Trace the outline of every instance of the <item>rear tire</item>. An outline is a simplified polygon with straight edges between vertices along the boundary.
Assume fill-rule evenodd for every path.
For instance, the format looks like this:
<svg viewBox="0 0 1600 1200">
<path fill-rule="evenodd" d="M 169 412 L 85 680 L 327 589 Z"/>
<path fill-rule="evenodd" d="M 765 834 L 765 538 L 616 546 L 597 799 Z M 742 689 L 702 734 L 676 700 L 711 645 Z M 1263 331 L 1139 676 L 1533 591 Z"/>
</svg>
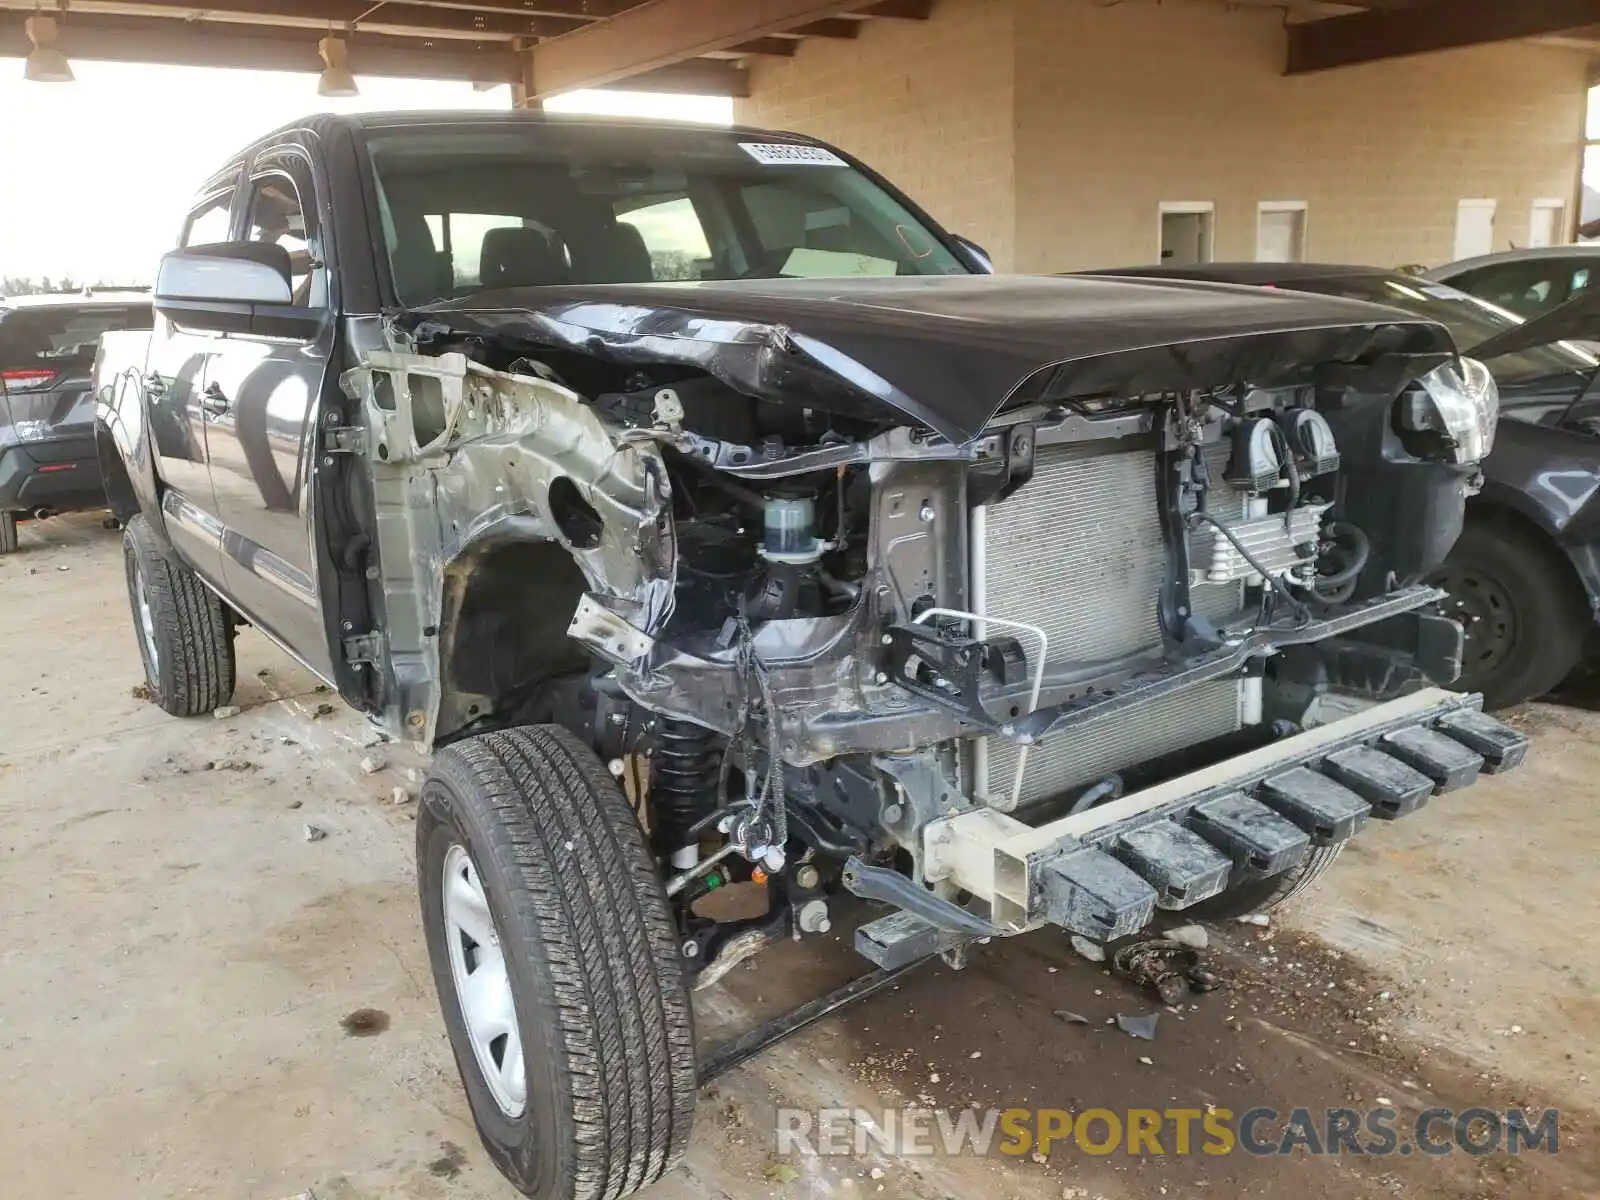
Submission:
<svg viewBox="0 0 1600 1200">
<path fill-rule="evenodd" d="M 171 555 L 141 513 L 128 522 L 123 535 L 125 566 L 134 629 L 151 695 L 163 710 L 175 716 L 196 716 L 227 704 L 234 690 L 236 673 L 232 620 L 221 600 L 186 566 Z"/>
<path fill-rule="evenodd" d="M 417 862 L 423 924 L 446 1027 L 481 1140 L 490 1157 L 513 1185 L 536 1200 L 577 1200 L 625 1196 L 659 1179 L 687 1147 L 697 1089 L 692 1013 L 675 928 L 656 867 L 630 805 L 594 753 L 566 730 L 549 725 L 514 728 L 464 739 L 439 752 L 424 786 L 417 818 Z"/>
<path fill-rule="evenodd" d="M 18 548 L 19 543 L 17 514 L 10 511 L 0 512 L 0 554 L 7 554 L 15 552 Z"/>
<path fill-rule="evenodd" d="M 1332 845 L 1310 847 L 1298 865 L 1276 875 L 1243 884 L 1182 911 L 1181 918 L 1216 922 L 1273 911 L 1316 882 L 1338 857 L 1346 843 L 1340 842 Z"/>
<path fill-rule="evenodd" d="M 1487 709 L 1502 709 L 1550 692 L 1579 664 L 1594 619 L 1575 588 L 1571 570 L 1532 531 L 1481 520 L 1469 521 L 1441 570 L 1430 580 L 1450 593 L 1443 605 L 1444 611 L 1461 622 L 1466 636 L 1463 670 L 1456 689 L 1483 693 Z"/>
</svg>

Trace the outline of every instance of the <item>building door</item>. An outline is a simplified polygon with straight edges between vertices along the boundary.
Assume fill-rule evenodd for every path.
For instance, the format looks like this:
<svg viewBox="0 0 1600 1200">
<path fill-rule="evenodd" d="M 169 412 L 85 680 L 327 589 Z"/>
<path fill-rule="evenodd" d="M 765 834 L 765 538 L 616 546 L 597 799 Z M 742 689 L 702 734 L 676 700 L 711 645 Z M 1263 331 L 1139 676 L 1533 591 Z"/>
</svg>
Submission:
<svg viewBox="0 0 1600 1200">
<path fill-rule="evenodd" d="M 1214 205 L 1207 202 L 1163 202 L 1160 209 L 1160 265 L 1180 267 L 1208 263 L 1213 260 Z"/>
<path fill-rule="evenodd" d="M 1491 199 L 1466 199 L 1459 201 L 1454 253 L 1454 257 L 1457 261 L 1493 253 L 1495 238 L 1495 222 L 1497 202 Z"/>
<path fill-rule="evenodd" d="M 1306 205 L 1298 202 L 1263 202 L 1258 206 L 1257 261 L 1269 263 L 1289 263 L 1305 261 L 1306 219 Z"/>
<path fill-rule="evenodd" d="M 1530 216 L 1529 248 L 1542 248 L 1562 244 L 1566 241 L 1565 202 L 1558 199 L 1543 199 L 1534 201 Z"/>
</svg>

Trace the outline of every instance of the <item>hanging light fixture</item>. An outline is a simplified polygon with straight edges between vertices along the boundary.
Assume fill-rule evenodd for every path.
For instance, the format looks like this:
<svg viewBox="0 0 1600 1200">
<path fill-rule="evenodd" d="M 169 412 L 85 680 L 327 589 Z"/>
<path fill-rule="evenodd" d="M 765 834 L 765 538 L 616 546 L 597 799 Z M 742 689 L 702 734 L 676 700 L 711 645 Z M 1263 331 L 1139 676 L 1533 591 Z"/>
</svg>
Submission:
<svg viewBox="0 0 1600 1200">
<path fill-rule="evenodd" d="M 54 18 L 36 14 L 25 19 L 26 34 L 33 47 L 25 59 L 24 78 L 29 81 L 45 83 L 62 83 L 75 81 L 68 59 L 55 45 L 58 29 Z"/>
<path fill-rule="evenodd" d="M 360 94 L 355 79 L 346 64 L 347 41 L 340 37 L 325 37 L 318 42 L 318 50 L 325 66 L 319 78 L 318 94 L 325 97 L 351 97 Z"/>
</svg>

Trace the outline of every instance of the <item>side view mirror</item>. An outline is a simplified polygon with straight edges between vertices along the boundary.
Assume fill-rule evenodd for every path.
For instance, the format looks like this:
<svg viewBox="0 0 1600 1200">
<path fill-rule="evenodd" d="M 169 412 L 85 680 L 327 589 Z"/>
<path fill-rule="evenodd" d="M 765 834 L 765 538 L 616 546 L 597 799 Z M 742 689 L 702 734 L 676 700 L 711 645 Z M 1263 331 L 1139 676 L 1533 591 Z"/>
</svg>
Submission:
<svg viewBox="0 0 1600 1200">
<path fill-rule="evenodd" d="M 984 248 L 971 240 L 960 235 L 952 235 L 958 251 L 965 265 L 975 272 L 987 274 L 995 273 L 992 257 Z"/>
<path fill-rule="evenodd" d="M 290 255 L 283 247 L 268 243 L 241 241 L 199 245 L 173 251 L 162 257 L 154 290 L 153 308 L 182 328 L 219 333 L 238 333 L 309 339 L 321 328 L 326 318 L 324 311 L 294 304 Z"/>
</svg>

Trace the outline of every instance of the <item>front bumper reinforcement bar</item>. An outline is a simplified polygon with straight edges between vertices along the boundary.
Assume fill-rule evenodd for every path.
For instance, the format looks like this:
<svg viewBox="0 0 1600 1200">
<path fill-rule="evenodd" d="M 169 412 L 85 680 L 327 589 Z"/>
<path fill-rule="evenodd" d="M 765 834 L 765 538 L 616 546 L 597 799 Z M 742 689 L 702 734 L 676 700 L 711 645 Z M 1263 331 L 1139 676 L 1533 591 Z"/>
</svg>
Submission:
<svg viewBox="0 0 1600 1200">
<path fill-rule="evenodd" d="M 1007 934 L 1051 923 L 1100 942 L 1136 933 L 1153 919 L 1157 909 L 1181 910 L 1239 884 L 1277 874 L 1300 864 L 1311 845 L 1337 845 L 1357 833 L 1370 818 L 1395 820 L 1437 795 L 1474 784 L 1479 776 L 1520 766 L 1527 752 L 1528 737 L 1481 712 L 1480 696 L 1429 688 L 1093 808 L 1034 827 L 994 809 L 980 808 L 932 821 L 924 828 L 925 874 L 930 881 L 947 882 L 989 903 L 994 927 Z"/>
</svg>

